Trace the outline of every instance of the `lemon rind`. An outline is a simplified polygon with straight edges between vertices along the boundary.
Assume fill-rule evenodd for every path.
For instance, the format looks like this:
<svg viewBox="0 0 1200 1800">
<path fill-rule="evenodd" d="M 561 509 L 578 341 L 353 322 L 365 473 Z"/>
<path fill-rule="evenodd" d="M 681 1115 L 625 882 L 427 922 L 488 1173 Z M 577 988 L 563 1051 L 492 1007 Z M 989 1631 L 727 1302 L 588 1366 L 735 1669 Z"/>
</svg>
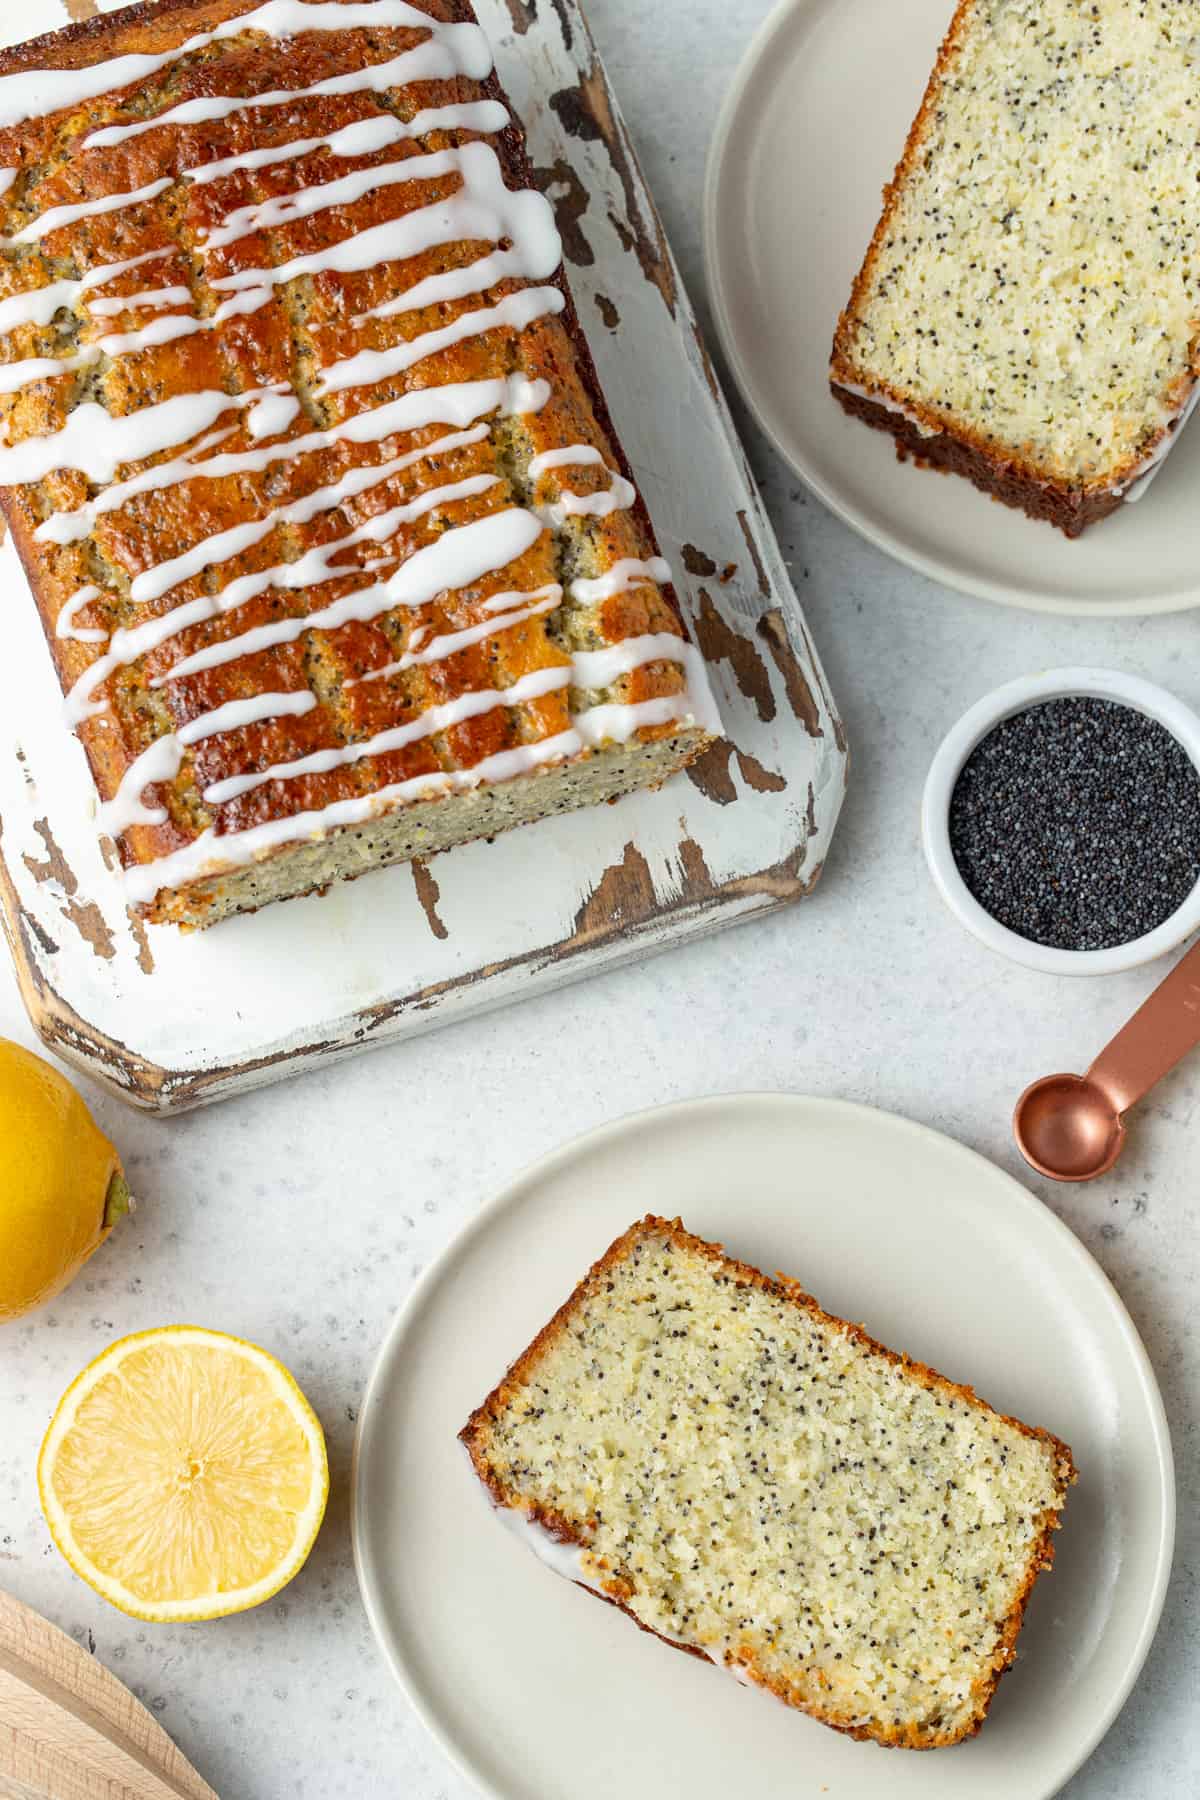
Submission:
<svg viewBox="0 0 1200 1800">
<path fill-rule="evenodd" d="M 76 1574 L 106 1600 L 127 1615 L 149 1622 L 193 1622 L 225 1616 L 259 1606 L 291 1582 L 309 1556 L 323 1520 L 329 1493 L 328 1460 L 323 1430 L 312 1406 L 286 1367 L 258 1345 L 233 1335 L 193 1325 L 153 1327 L 115 1341 L 90 1362 L 72 1382 L 60 1400 L 38 1452 L 37 1481 L 42 1509 L 54 1544 Z M 102 1376 L 111 1373 L 127 1356 L 147 1343 L 168 1338 L 223 1349 L 243 1357 L 264 1373 L 301 1428 L 310 1450 L 314 1475 L 313 1495 L 298 1520 L 292 1547 L 277 1569 L 256 1583 L 182 1601 L 147 1602 L 96 1567 L 77 1545 L 66 1514 L 53 1489 L 51 1474 L 54 1459 L 85 1398 Z"/>
</svg>

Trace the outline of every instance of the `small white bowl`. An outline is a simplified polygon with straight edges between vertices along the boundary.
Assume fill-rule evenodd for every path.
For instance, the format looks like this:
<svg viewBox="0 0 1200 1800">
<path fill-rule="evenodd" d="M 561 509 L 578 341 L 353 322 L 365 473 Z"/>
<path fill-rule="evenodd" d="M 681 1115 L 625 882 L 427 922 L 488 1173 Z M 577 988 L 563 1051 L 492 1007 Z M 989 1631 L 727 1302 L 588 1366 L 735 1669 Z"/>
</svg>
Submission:
<svg viewBox="0 0 1200 1800">
<path fill-rule="evenodd" d="M 1027 967 L 1053 974 L 1088 975 L 1120 971 L 1148 962 L 1176 947 L 1200 927 L 1200 881 L 1179 908 L 1152 931 L 1123 944 L 1097 951 L 1073 951 L 1042 945 L 1022 937 L 994 919 L 970 893 L 956 865 L 949 838 L 949 807 L 958 776 L 974 749 L 1000 722 L 1041 702 L 1064 697 L 1094 697 L 1124 704 L 1158 721 L 1176 738 L 1200 772 L 1200 717 L 1155 684 L 1114 671 L 1085 668 L 1064 668 L 1014 680 L 992 691 L 967 711 L 946 736 L 934 757 L 925 786 L 922 805 L 922 841 L 927 862 L 939 894 L 961 923 L 985 945 Z"/>
</svg>

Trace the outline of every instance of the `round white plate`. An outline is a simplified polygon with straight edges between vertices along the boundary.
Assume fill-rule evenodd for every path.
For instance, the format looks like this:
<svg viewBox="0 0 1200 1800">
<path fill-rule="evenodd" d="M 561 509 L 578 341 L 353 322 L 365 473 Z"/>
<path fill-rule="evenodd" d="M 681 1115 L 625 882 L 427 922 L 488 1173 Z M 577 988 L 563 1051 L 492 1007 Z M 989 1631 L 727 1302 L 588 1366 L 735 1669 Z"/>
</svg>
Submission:
<svg viewBox="0 0 1200 1800">
<path fill-rule="evenodd" d="M 366 1390 L 356 1444 L 353 1520 L 357 1571 L 371 1625 L 394 1672 L 449 1755 L 489 1795 L 515 1800 L 724 1800 L 749 1791 L 819 1800 L 1044 1800 L 1068 1778 L 1108 1727 L 1142 1664 L 1159 1617 L 1173 1542 L 1173 1481 L 1168 1434 L 1152 1371 L 1134 1328 L 1108 1281 L 1070 1232 L 1008 1175 L 953 1141 L 899 1118 L 846 1103 L 770 1095 L 725 1097 L 645 1113 L 588 1136 L 539 1165 L 483 1210 L 421 1279 L 386 1340 Z M 1054 1571 L 1037 1583 L 1015 1668 L 1003 1681 L 982 1735 L 956 1750 L 912 1755 L 852 1741 L 640 1633 L 622 1615 L 548 1570 L 494 1518 L 455 1433 L 611 1239 L 648 1210 L 672 1215 L 756 1265 L 793 1274 L 825 1305 L 977 1390 L 1000 1409 L 1054 1430 L 1072 1445 L 1081 1475 L 1069 1498 Z"/>
<path fill-rule="evenodd" d="M 756 36 L 721 113 L 710 156 L 705 207 L 707 279 L 723 347 L 749 405 L 780 453 L 829 506 L 857 530 L 907 564 L 960 590 L 1031 609 L 1105 614 L 1162 612 L 1200 604 L 1200 429 L 1186 430 L 1144 496 L 1071 543 L 1053 528 L 991 501 L 964 480 L 899 463 L 891 438 L 847 417 L 828 392 L 827 366 L 835 325 L 879 216 L 883 184 L 891 178 L 953 10 L 951 0 L 784 0 Z"/>
</svg>

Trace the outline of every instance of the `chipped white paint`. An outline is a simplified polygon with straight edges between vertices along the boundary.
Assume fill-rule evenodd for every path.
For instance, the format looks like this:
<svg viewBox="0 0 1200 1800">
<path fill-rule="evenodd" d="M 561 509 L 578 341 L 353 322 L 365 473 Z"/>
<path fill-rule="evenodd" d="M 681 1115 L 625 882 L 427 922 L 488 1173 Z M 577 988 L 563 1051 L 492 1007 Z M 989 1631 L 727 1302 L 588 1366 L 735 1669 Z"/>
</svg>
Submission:
<svg viewBox="0 0 1200 1800">
<path fill-rule="evenodd" d="M 524 37 L 514 38 L 506 0 L 477 0 L 478 17 L 495 45 L 498 72 L 525 124 L 534 164 L 569 163 L 593 197 L 581 222 L 595 260 L 567 270 L 612 413 L 690 616 L 696 617 L 702 586 L 724 625 L 754 645 L 771 698 L 762 707 L 740 690 L 728 660 L 709 666 L 726 727 L 740 753 L 721 772 L 723 805 L 685 777 L 611 807 L 592 808 L 449 853 L 430 863 L 442 936 L 435 936 L 406 865 L 189 936 L 164 926 L 146 928 L 151 974 L 97 837 L 95 796 L 80 746 L 62 730 L 58 691 L 33 603 L 19 604 L 22 576 L 11 543 L 0 554 L 13 652 L 0 663 L 0 869 L 23 920 L 18 935 L 22 982 L 35 1015 L 59 1051 L 141 1103 L 171 1109 L 222 1096 L 374 1043 L 414 1034 L 766 910 L 793 896 L 821 865 L 839 808 L 846 771 L 829 700 L 792 588 L 724 408 L 711 391 L 675 271 L 675 317 L 609 218 L 625 221 L 629 200 L 602 141 L 570 138 L 544 95 L 576 83 L 595 57 L 583 20 L 567 0 L 573 48 L 567 52 L 557 9 L 545 7 Z M 631 928 L 606 932 L 602 901 L 587 913 L 588 943 L 565 959 L 556 948 L 574 938 L 583 909 L 630 847 L 648 871 L 656 899 Z M 66 915 L 67 896 L 48 868 L 36 821 L 45 820 L 78 883 L 74 911 L 93 903 L 111 934 L 116 954 L 101 957 Z M 766 613 L 777 615 L 816 706 L 817 737 L 795 717 L 780 670 L 756 627 Z M 729 581 L 685 573 L 684 544 L 735 573 Z M 53 0 L 36 0 L 26 29 L 49 29 L 61 19 Z M 652 229 L 654 213 L 635 171 L 633 185 L 644 231 Z M 602 323 L 597 295 L 620 309 L 615 330 Z M 624 926 L 638 911 L 633 883 L 622 891 Z M 757 765 L 775 780 L 759 791 L 746 781 Z M 682 455 L 689 479 L 675 479 Z"/>
</svg>

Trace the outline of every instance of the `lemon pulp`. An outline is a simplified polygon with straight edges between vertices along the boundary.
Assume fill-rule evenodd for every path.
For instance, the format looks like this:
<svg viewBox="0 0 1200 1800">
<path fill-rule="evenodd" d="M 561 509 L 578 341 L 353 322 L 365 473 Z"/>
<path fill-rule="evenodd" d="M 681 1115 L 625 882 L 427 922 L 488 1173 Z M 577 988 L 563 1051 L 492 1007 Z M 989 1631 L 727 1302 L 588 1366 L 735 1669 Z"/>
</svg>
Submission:
<svg viewBox="0 0 1200 1800">
<path fill-rule="evenodd" d="M 52 1537 L 74 1569 L 116 1607 L 147 1619 L 200 1619 L 255 1606 L 282 1587 L 304 1563 L 321 1521 L 329 1486 L 323 1437 L 317 1417 L 287 1371 L 264 1351 L 241 1340 L 195 1327 L 171 1327 L 120 1340 L 89 1365 L 65 1395 L 49 1428 L 39 1460 L 39 1489 Z"/>
</svg>

